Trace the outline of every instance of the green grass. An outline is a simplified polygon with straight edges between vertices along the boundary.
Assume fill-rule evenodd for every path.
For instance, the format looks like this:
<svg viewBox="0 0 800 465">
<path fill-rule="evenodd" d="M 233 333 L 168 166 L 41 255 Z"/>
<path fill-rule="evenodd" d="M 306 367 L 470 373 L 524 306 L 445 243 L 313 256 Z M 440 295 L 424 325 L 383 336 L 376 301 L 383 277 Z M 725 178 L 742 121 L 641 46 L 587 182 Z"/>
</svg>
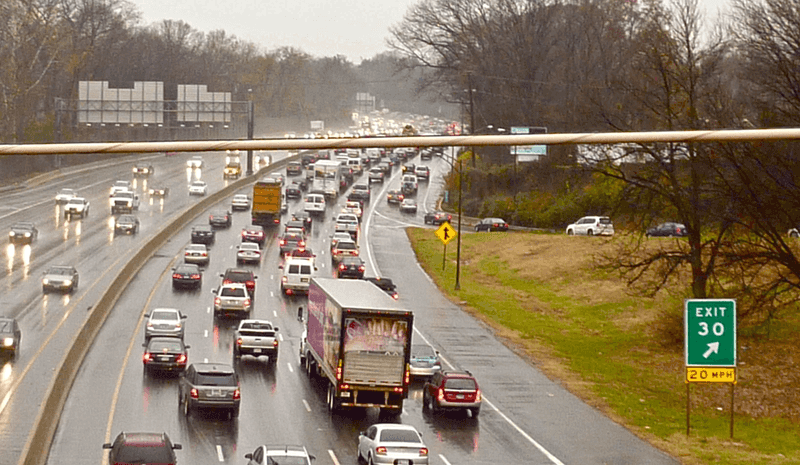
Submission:
<svg viewBox="0 0 800 465">
<path fill-rule="evenodd" d="M 686 437 L 686 389 L 682 369 L 675 370 L 675 359 L 683 357 L 674 348 L 659 350 L 659 345 L 651 343 L 646 325 L 618 325 L 616 319 L 636 310 L 652 312 L 659 310 L 658 305 L 683 306 L 679 298 L 659 302 L 622 293 L 612 301 L 589 303 L 565 291 L 573 286 L 601 285 L 601 280 L 614 279 L 608 274 L 585 269 L 583 274 L 560 276 L 557 283 L 523 279 L 500 256 L 485 251 L 490 241 L 504 241 L 502 234 L 463 234 L 462 239 L 462 265 L 459 290 L 455 290 L 455 243 L 449 245 L 446 269 L 442 272 L 442 245 L 429 230 L 409 229 L 408 233 L 420 263 L 440 288 L 455 302 L 460 302 L 497 329 L 508 329 L 500 334 L 511 334 L 514 342 L 532 342 L 546 350 L 536 352 L 533 357 L 547 357 L 562 368 L 566 377 L 579 383 L 565 383 L 586 400 L 629 427 L 632 431 L 686 463 L 765 464 L 800 463 L 800 426 L 782 418 L 754 419 L 737 413 L 734 424 L 734 439 L 729 438 L 730 416 L 728 404 L 720 411 L 717 405 L 694 405 L 691 414 L 691 436 Z M 519 301 L 532 297 L 544 311 L 523 307 Z M 710 388 L 705 385 L 691 385 L 693 403 L 697 392 Z M 598 281 L 586 283 L 586 276 Z"/>
</svg>

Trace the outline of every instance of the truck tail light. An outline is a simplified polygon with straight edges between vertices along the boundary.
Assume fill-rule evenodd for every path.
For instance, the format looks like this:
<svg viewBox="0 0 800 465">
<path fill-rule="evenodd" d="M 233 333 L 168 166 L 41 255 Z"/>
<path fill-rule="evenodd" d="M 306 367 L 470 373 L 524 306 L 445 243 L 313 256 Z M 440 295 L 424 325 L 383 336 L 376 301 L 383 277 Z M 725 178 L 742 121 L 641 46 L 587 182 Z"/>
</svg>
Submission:
<svg viewBox="0 0 800 465">
<path fill-rule="evenodd" d="M 221 301 L 222 300 L 218 297 L 216 297 L 214 301 L 215 305 L 220 305 Z"/>
<path fill-rule="evenodd" d="M 191 275 L 191 278 L 194 279 L 200 279 L 201 277 L 201 275 L 199 274 L 195 274 Z M 178 277 L 180 277 L 179 275 Z"/>
<path fill-rule="evenodd" d="M 176 273 L 172 275 L 173 279 L 180 279 L 182 276 L 180 274 Z"/>
<path fill-rule="evenodd" d="M 250 299 L 245 299 L 244 304 L 245 307 L 249 307 L 251 304 L 251 303 Z"/>
<path fill-rule="evenodd" d="M 441 387 L 438 391 L 437 400 L 439 401 L 443 401 L 445 398 L 445 394 L 444 389 L 441 389 Z"/>
</svg>

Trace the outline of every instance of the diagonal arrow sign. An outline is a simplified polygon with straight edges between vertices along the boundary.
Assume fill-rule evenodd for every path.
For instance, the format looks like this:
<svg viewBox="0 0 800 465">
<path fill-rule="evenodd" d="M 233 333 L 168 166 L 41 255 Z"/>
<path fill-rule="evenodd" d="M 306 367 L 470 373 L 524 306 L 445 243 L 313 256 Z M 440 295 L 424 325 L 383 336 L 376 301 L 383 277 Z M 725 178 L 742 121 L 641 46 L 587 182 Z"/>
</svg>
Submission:
<svg viewBox="0 0 800 465">
<path fill-rule="evenodd" d="M 715 342 L 711 343 L 708 343 L 708 350 L 703 354 L 703 358 L 707 358 L 713 353 L 718 353 L 719 351 L 719 342 Z"/>
</svg>

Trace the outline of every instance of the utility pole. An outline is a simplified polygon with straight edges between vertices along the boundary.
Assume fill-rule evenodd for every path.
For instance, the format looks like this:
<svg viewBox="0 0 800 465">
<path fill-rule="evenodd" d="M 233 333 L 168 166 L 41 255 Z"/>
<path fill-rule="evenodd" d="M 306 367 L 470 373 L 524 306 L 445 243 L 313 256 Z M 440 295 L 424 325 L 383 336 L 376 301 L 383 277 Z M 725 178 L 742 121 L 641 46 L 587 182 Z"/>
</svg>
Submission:
<svg viewBox="0 0 800 465">
<path fill-rule="evenodd" d="M 254 103 L 251 98 L 248 102 L 248 117 L 247 136 L 248 140 L 253 140 L 254 134 Z M 249 149 L 247 152 L 247 162 L 246 175 L 249 176 L 253 174 L 253 150 Z"/>
<path fill-rule="evenodd" d="M 468 87 L 470 106 L 470 135 L 474 135 L 474 109 L 473 90 L 471 82 L 471 73 L 468 73 L 467 77 L 468 79 Z M 476 166 L 476 159 L 475 150 L 474 146 L 471 147 L 472 157 L 472 165 L 474 169 Z"/>
</svg>

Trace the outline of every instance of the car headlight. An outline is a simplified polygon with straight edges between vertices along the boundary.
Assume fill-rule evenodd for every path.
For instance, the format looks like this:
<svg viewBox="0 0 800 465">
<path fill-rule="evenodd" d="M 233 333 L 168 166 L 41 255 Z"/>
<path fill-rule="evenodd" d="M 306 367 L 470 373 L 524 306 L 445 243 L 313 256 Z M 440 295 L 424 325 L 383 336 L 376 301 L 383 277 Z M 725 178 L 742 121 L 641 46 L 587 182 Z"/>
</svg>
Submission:
<svg viewBox="0 0 800 465">
<path fill-rule="evenodd" d="M 25 233 L 24 234 L 25 237 L 30 237 L 31 235 L 31 233 L 27 232 Z"/>
<path fill-rule="evenodd" d="M 44 278 L 42 281 L 43 285 L 48 285 L 50 283 L 49 280 L 50 279 Z"/>
<path fill-rule="evenodd" d="M 9 347 L 13 345 L 14 343 L 14 339 L 11 337 L 5 337 L 2 342 L 4 347 Z"/>
<path fill-rule="evenodd" d="M 10 231 L 9 234 L 9 236 L 13 237 L 14 236 L 17 234 L 13 231 Z"/>
<path fill-rule="evenodd" d="M 66 286 L 70 286 L 72 285 L 72 281 L 71 280 L 67 280 L 62 283 Z"/>
</svg>

